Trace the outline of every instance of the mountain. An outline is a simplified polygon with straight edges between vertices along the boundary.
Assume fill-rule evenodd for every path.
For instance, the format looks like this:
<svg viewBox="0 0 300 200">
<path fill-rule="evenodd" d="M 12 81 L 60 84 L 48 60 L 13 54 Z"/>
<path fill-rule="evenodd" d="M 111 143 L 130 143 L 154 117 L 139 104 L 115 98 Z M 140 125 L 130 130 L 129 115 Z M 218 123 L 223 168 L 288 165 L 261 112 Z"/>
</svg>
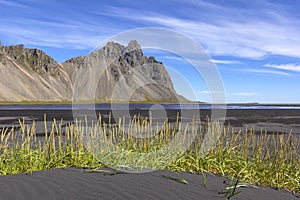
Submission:
<svg viewBox="0 0 300 200">
<path fill-rule="evenodd" d="M 37 49 L 27 49 L 22 45 L 3 47 L 1 44 L 0 49 L 0 101 L 10 101 L 14 102 L 23 101 L 58 101 L 71 99 L 72 93 L 72 86 L 71 81 L 63 66 L 58 63 L 52 58 L 41 51 Z"/>
<path fill-rule="evenodd" d="M 99 50 L 94 51 L 86 57 L 79 57 L 68 60 L 62 64 L 75 86 L 74 91 L 75 96 L 80 100 L 89 99 L 94 96 L 98 99 L 106 100 L 111 99 L 118 101 L 127 100 L 136 100 L 141 101 L 158 100 L 162 101 L 175 100 L 177 99 L 177 95 L 173 87 L 173 84 L 165 68 L 161 62 L 156 61 L 154 57 L 145 57 L 139 44 L 133 40 L 125 47 L 119 44 L 112 42 L 108 42 L 106 46 Z"/>
<path fill-rule="evenodd" d="M 8 46 L 2 46 L 0 42 L 0 101 L 61 101 L 72 100 L 72 96 L 77 101 L 95 99 L 98 101 L 106 101 L 111 99 L 115 101 L 122 101 L 126 100 L 137 101 L 175 101 L 178 99 L 183 100 L 184 98 L 175 92 L 170 76 L 162 63 L 158 61 L 153 57 L 148 57 L 144 56 L 141 48 L 137 41 L 133 40 L 126 47 L 114 42 L 108 42 L 103 48 L 93 51 L 89 55 L 72 58 L 60 64 L 40 50 L 24 48 L 24 45 Z"/>
</svg>

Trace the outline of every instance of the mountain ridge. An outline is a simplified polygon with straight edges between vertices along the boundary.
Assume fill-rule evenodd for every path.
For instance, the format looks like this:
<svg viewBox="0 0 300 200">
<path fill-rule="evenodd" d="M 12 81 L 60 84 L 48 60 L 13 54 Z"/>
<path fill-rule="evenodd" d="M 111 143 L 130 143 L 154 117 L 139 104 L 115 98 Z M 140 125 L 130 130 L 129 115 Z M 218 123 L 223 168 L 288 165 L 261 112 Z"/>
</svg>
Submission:
<svg viewBox="0 0 300 200">
<path fill-rule="evenodd" d="M 0 43 L 0 101 L 9 101 L 13 102 L 28 101 L 84 101 L 94 99 L 101 102 L 108 101 L 177 101 L 186 99 L 176 93 L 171 79 L 163 64 L 151 56 L 149 58 L 143 55 L 141 47 L 136 40 L 132 40 L 126 46 L 113 42 L 108 42 L 103 48 L 96 50 L 85 56 L 80 56 L 69 59 L 60 64 L 42 50 L 25 48 L 24 45 L 4 46 Z M 13 85 L 11 80 L 15 80 Z"/>
</svg>

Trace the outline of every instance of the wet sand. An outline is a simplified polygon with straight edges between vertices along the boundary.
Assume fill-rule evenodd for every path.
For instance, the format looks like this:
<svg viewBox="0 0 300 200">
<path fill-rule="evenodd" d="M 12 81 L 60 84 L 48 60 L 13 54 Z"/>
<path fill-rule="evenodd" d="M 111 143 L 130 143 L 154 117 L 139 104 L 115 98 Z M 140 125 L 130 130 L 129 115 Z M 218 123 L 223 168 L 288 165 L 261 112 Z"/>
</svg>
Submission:
<svg viewBox="0 0 300 200">
<path fill-rule="evenodd" d="M 230 125 L 237 130 L 241 129 L 243 130 L 252 128 L 259 133 L 261 130 L 266 131 L 269 133 L 289 133 L 300 134 L 300 109 L 232 109 L 230 110 L 226 110 L 226 115 L 224 125 Z M 0 110 L 0 127 L 9 127 L 13 126 L 18 127 L 19 125 L 18 119 L 24 119 L 26 123 L 31 124 L 33 120 L 37 123 L 37 133 L 42 135 L 44 128 L 44 117 L 46 116 L 49 128 L 54 118 L 58 121 L 63 120 L 63 126 L 74 121 L 72 110 L 49 110 Z M 96 112 L 92 111 L 77 111 L 76 118 L 85 119 L 83 115 L 92 115 L 97 116 L 101 113 L 103 121 L 108 121 L 110 110 L 97 110 Z M 206 117 L 211 115 L 211 110 L 205 109 L 193 110 L 185 111 L 184 117 L 188 116 L 192 117 L 195 113 L 200 115 L 201 119 L 204 121 Z M 179 110 L 167 110 L 166 115 L 170 121 L 175 121 L 177 114 L 182 115 Z M 140 114 L 144 116 L 149 116 L 149 112 L 146 110 L 133 109 L 135 110 L 130 110 L 130 118 L 136 114 Z M 116 110 L 113 112 L 118 113 L 118 116 L 126 115 L 126 110 Z M 113 122 L 114 118 L 112 117 L 111 121 Z"/>
</svg>

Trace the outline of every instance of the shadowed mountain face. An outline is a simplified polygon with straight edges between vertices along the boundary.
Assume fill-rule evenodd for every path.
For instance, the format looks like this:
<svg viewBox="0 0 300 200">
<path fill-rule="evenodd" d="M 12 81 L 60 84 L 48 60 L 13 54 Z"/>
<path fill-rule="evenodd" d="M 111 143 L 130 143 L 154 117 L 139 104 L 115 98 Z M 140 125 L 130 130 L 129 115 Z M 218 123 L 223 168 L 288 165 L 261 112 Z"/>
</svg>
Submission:
<svg viewBox="0 0 300 200">
<path fill-rule="evenodd" d="M 95 99 L 101 101 L 112 100 L 116 101 L 133 100 L 141 101 L 158 100 L 165 101 L 178 99 L 183 100 L 184 98 L 176 94 L 171 80 L 165 68 L 161 62 L 156 61 L 154 57 L 145 57 L 139 44 L 135 41 L 131 41 L 126 48 L 122 45 L 112 42 L 108 42 L 106 46 L 98 50 L 93 51 L 91 54 L 70 59 L 60 64 L 40 50 L 34 49 L 27 49 L 22 45 L 3 47 L 0 43 L 0 101 L 49 101 L 72 100 L 72 96 L 76 100 L 91 100 Z"/>
</svg>

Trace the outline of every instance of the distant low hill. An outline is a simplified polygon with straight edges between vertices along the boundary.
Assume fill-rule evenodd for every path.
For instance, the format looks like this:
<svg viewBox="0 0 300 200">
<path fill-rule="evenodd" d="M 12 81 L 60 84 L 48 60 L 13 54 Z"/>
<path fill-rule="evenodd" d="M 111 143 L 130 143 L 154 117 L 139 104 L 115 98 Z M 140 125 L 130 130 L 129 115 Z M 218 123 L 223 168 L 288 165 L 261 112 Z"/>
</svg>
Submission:
<svg viewBox="0 0 300 200">
<path fill-rule="evenodd" d="M 73 96 L 78 101 L 94 100 L 101 101 L 129 101 L 188 101 L 183 97 L 178 95 L 174 89 L 170 76 L 164 66 L 161 62 L 156 61 L 154 57 L 148 57 L 144 56 L 141 48 L 137 41 L 133 40 L 126 47 L 114 42 L 108 42 L 103 48 L 94 51 L 86 56 L 81 56 L 70 59 L 60 64 L 41 50 L 24 48 L 24 45 L 8 46 L 2 46 L 0 42 L 0 101 L 20 102 L 23 101 L 72 101 Z"/>
</svg>

